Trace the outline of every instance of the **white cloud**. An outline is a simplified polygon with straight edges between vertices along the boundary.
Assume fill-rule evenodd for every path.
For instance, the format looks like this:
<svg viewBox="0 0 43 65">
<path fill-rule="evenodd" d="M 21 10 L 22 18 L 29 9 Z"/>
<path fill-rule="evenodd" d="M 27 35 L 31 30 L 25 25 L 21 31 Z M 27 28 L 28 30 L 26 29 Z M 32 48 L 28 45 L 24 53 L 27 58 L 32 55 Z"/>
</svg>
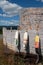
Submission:
<svg viewBox="0 0 43 65">
<path fill-rule="evenodd" d="M 0 2 L 0 6 L 2 9 L 7 15 L 8 16 L 14 16 L 16 13 L 16 16 L 19 12 L 21 8 L 22 10 L 22 7 L 18 6 L 20 5 L 10 3 L 10 2 L 5 0 L 1 0 Z"/>
<path fill-rule="evenodd" d="M 38 1 L 43 2 L 43 0 L 35 0 Z"/>
<path fill-rule="evenodd" d="M 40 1 L 43 2 L 43 0 Z"/>
<path fill-rule="evenodd" d="M 0 14 L 1 17 L 3 15 L 1 14 Z"/>
<path fill-rule="evenodd" d="M 7 17 L 9 17 L 5 14 L 0 14 L 0 16 Z"/>
<path fill-rule="evenodd" d="M 14 15 L 3 14 L 0 14 L 0 16 L 6 17 L 10 17 Z"/>
<path fill-rule="evenodd" d="M 19 25 L 18 20 L 14 20 L 8 21 L 4 20 L 0 20 L 0 25 Z"/>
<path fill-rule="evenodd" d="M 0 0 L 0 6 L 2 9 L 4 13 L 2 15 L 0 12 L 0 16 L 7 17 L 11 17 L 17 15 L 18 15 L 19 11 L 22 7 L 18 6 L 20 5 L 13 4 L 5 0 Z M 13 20 L 9 21 L 5 20 L 0 20 L 0 25 L 19 25 L 18 20 Z"/>
<path fill-rule="evenodd" d="M 12 22 L 10 22 L 7 24 L 14 25 L 14 23 Z"/>
</svg>

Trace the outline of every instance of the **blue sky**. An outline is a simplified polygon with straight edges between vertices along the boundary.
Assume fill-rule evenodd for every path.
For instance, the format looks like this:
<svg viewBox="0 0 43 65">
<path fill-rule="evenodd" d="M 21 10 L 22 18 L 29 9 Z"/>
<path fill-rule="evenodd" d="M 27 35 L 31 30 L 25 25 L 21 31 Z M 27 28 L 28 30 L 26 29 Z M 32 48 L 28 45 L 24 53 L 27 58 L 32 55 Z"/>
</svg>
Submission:
<svg viewBox="0 0 43 65">
<path fill-rule="evenodd" d="M 18 4 L 19 5 L 26 8 L 27 7 L 43 7 L 43 0 L 8 0 L 9 2 Z"/>
<path fill-rule="evenodd" d="M 43 0 L 0 0 L 0 26 L 10 26 L 14 25 L 12 26 L 20 24 L 19 23 L 19 18 L 20 20 L 19 16 L 19 13 L 20 9 L 30 7 L 43 7 Z"/>
</svg>

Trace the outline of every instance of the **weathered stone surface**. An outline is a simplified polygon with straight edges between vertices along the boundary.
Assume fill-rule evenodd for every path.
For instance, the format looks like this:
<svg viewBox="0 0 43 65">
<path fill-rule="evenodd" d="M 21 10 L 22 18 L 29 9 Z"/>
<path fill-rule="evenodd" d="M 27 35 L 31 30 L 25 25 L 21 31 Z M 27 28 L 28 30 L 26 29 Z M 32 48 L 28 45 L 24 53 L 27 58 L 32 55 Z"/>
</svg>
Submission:
<svg viewBox="0 0 43 65">
<path fill-rule="evenodd" d="M 21 11 L 20 16 L 20 25 L 21 29 L 29 30 L 30 29 L 35 29 L 36 30 L 43 29 L 43 8 L 25 8 Z"/>
</svg>

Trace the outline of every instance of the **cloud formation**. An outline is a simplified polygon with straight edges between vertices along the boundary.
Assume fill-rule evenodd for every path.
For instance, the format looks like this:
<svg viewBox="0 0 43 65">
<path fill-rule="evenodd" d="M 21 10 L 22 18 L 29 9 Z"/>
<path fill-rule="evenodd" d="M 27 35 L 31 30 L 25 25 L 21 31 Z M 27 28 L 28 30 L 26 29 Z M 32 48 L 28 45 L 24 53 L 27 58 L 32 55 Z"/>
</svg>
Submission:
<svg viewBox="0 0 43 65">
<path fill-rule="evenodd" d="M 2 25 L 6 26 L 4 25 L 9 26 L 7 25 L 11 26 L 12 24 L 12 26 L 17 25 L 19 25 L 18 20 L 14 20 L 10 21 L 0 20 L 0 25 Z"/>
<path fill-rule="evenodd" d="M 19 6 L 20 6 L 14 3 L 14 4 L 10 3 L 9 1 L 6 1 L 6 0 L 0 0 L 0 6 L 2 8 L 3 12 L 5 12 L 5 14 L 2 14 L 9 17 L 16 15 L 19 13 L 20 9 L 22 9 L 22 7 Z M 6 14 L 6 15 L 5 14 Z"/>
<path fill-rule="evenodd" d="M 43 0 L 35 0 L 38 1 L 43 2 Z"/>
<path fill-rule="evenodd" d="M 43 0 L 40 1 L 43 2 Z"/>
<path fill-rule="evenodd" d="M 7 17 L 9 16 L 5 14 L 1 14 L 0 12 L 0 16 Z"/>
</svg>

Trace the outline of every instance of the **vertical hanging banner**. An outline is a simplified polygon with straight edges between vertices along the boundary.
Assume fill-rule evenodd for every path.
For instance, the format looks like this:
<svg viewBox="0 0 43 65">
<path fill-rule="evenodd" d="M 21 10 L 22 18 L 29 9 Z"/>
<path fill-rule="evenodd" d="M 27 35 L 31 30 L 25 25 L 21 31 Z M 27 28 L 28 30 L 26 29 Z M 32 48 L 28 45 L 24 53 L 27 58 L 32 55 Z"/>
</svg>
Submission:
<svg viewBox="0 0 43 65">
<path fill-rule="evenodd" d="M 28 31 L 24 32 L 23 41 L 23 47 L 27 54 L 28 52 L 29 54 L 29 41 L 28 32 L 26 32 Z"/>
<path fill-rule="evenodd" d="M 39 35 L 36 35 L 35 38 L 35 48 L 39 48 Z"/>
<path fill-rule="evenodd" d="M 19 34 L 18 29 L 15 34 L 15 38 L 16 46 L 17 51 L 19 51 L 18 48 L 18 42 L 19 44 L 18 35 Z"/>
<path fill-rule="evenodd" d="M 28 38 L 27 32 L 24 33 L 23 41 L 23 45 L 24 49 L 26 48 L 27 40 L 27 36 Z"/>
<path fill-rule="evenodd" d="M 16 44 L 18 47 L 18 31 L 16 31 L 15 36 Z"/>
</svg>

